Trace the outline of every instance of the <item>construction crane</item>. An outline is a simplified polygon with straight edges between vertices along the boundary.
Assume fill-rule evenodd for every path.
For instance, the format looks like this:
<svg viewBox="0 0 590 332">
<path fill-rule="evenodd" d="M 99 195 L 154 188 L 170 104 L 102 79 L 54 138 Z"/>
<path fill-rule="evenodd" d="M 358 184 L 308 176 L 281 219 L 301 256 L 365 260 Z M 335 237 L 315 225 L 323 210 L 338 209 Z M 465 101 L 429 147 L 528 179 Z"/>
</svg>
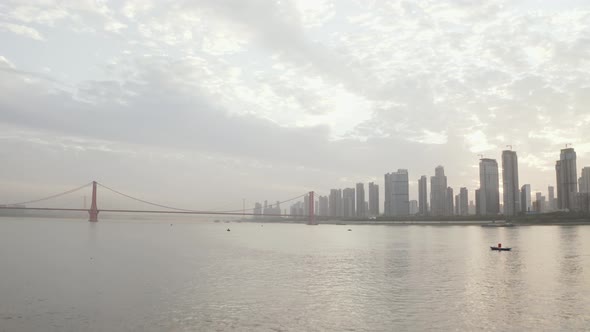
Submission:
<svg viewBox="0 0 590 332">
<path fill-rule="evenodd" d="M 507 145 L 505 146 L 510 148 L 511 151 L 513 148 L 513 146 L 511 145 Z"/>
<path fill-rule="evenodd" d="M 567 143 L 565 146 L 565 148 L 568 148 L 568 146 L 572 146 L 572 143 Z"/>
</svg>

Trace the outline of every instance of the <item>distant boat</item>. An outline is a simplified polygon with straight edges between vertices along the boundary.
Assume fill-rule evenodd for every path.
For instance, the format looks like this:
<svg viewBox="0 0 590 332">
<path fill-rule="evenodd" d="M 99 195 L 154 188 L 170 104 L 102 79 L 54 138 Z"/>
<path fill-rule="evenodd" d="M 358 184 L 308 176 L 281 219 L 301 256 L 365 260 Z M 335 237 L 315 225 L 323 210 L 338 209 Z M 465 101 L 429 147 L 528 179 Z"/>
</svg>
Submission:
<svg viewBox="0 0 590 332">
<path fill-rule="evenodd" d="M 485 224 L 482 224 L 481 227 L 514 227 L 515 225 L 511 223 L 489 223 Z"/>
<path fill-rule="evenodd" d="M 492 246 L 491 247 L 490 246 L 491 250 L 502 251 L 511 251 L 511 248 L 496 247 Z"/>
<path fill-rule="evenodd" d="M 217 219 L 213 222 L 218 223 L 221 221 Z"/>
<path fill-rule="evenodd" d="M 230 232 L 230 229 L 228 227 L 227 232 Z"/>
</svg>

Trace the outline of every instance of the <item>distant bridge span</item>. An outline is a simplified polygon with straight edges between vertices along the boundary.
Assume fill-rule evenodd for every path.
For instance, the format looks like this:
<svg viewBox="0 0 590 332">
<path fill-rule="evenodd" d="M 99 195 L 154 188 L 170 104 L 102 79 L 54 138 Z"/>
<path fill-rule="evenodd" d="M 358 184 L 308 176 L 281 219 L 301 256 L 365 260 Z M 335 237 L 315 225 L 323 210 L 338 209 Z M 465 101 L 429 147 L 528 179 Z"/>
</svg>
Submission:
<svg viewBox="0 0 590 332">
<path fill-rule="evenodd" d="M 310 214 L 306 216 L 287 214 L 263 214 L 236 210 L 230 211 L 205 211 L 182 209 L 154 203 L 139 199 L 114 190 L 95 181 L 92 182 L 77 188 L 61 193 L 47 197 L 31 201 L 7 205 L 0 205 L 0 209 L 11 210 L 55 211 L 89 212 L 89 222 L 97 222 L 99 212 L 132 213 L 169 214 L 196 215 L 219 215 L 242 216 L 277 217 L 308 217 L 308 225 L 316 225 L 314 207 L 314 191 L 308 193 L 279 203 L 284 203 L 309 195 L 309 205 L 308 210 Z M 34 203 L 62 196 L 79 190 L 86 187 L 92 183 L 92 197 L 90 209 L 65 208 L 53 207 L 35 207 L 17 206 L 23 204 Z M 100 186 L 113 192 L 131 199 L 151 205 L 169 209 L 170 210 L 143 210 L 121 209 L 98 209 L 97 198 L 97 186 Z"/>
</svg>

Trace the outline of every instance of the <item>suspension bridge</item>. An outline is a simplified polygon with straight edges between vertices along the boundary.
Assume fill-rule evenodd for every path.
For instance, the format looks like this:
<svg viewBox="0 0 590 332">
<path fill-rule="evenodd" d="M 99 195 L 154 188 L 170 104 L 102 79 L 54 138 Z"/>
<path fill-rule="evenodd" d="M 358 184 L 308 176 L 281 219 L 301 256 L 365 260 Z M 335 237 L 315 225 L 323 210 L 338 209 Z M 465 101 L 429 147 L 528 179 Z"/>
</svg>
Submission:
<svg viewBox="0 0 590 332">
<path fill-rule="evenodd" d="M 181 208 L 160 204 L 135 197 L 116 190 L 96 181 L 91 182 L 72 189 L 45 197 L 33 200 L 15 203 L 0 205 L 0 209 L 11 210 L 53 211 L 75 211 L 82 212 L 87 211 L 89 215 L 88 222 L 98 222 L 99 212 L 136 213 L 169 214 L 200 215 L 219 215 L 242 216 L 275 217 L 286 217 L 301 218 L 301 215 L 283 214 L 263 214 L 252 211 L 255 209 L 245 209 L 221 211 L 214 211 L 196 210 Z M 43 202 L 77 192 L 91 186 L 91 204 L 89 209 L 83 208 L 41 207 L 28 207 L 25 205 Z M 136 201 L 142 203 L 159 208 L 150 210 L 118 209 L 99 209 L 98 198 L 97 192 L 99 187 L 113 193 Z M 314 208 L 314 190 L 301 195 L 278 202 L 274 205 L 279 205 L 300 199 L 308 195 L 309 201 L 307 220 L 307 225 L 317 225 Z M 274 206 L 271 203 L 270 207 Z"/>
</svg>

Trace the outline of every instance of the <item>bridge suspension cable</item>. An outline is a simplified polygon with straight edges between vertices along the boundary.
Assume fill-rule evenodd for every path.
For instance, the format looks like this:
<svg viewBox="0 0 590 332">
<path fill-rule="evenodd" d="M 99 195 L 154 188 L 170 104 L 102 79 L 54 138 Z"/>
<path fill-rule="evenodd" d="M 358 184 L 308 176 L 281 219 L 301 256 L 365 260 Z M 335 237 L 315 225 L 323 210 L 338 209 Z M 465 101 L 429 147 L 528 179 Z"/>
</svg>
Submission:
<svg viewBox="0 0 590 332">
<path fill-rule="evenodd" d="M 130 199 L 150 205 L 168 209 L 172 210 L 188 212 L 198 212 L 197 210 L 193 210 L 174 207 L 160 204 L 148 201 L 135 197 L 128 195 L 109 187 L 97 182 L 99 186 L 108 190 L 115 193 Z"/>
<path fill-rule="evenodd" d="M 22 202 L 7 204 L 4 205 L 22 205 L 35 203 L 55 198 L 59 197 L 75 192 L 84 188 L 87 187 L 93 183 L 91 182 L 88 183 L 73 189 L 67 191 L 41 198 L 33 200 Z"/>
<path fill-rule="evenodd" d="M 186 212 L 204 212 L 209 210 L 197 210 L 174 207 L 156 203 L 142 199 L 129 195 L 123 193 L 107 186 L 101 183 L 97 182 L 99 186 L 108 190 L 115 193 L 125 197 L 142 203 L 167 209 Z M 252 211 L 256 208 L 250 208 L 248 209 L 240 209 L 220 211 L 213 211 L 219 213 L 229 213 L 249 211 Z M 304 197 L 307 193 L 279 202 L 277 204 L 282 204 Z M 273 207 L 277 203 L 271 204 L 268 206 Z"/>
</svg>

